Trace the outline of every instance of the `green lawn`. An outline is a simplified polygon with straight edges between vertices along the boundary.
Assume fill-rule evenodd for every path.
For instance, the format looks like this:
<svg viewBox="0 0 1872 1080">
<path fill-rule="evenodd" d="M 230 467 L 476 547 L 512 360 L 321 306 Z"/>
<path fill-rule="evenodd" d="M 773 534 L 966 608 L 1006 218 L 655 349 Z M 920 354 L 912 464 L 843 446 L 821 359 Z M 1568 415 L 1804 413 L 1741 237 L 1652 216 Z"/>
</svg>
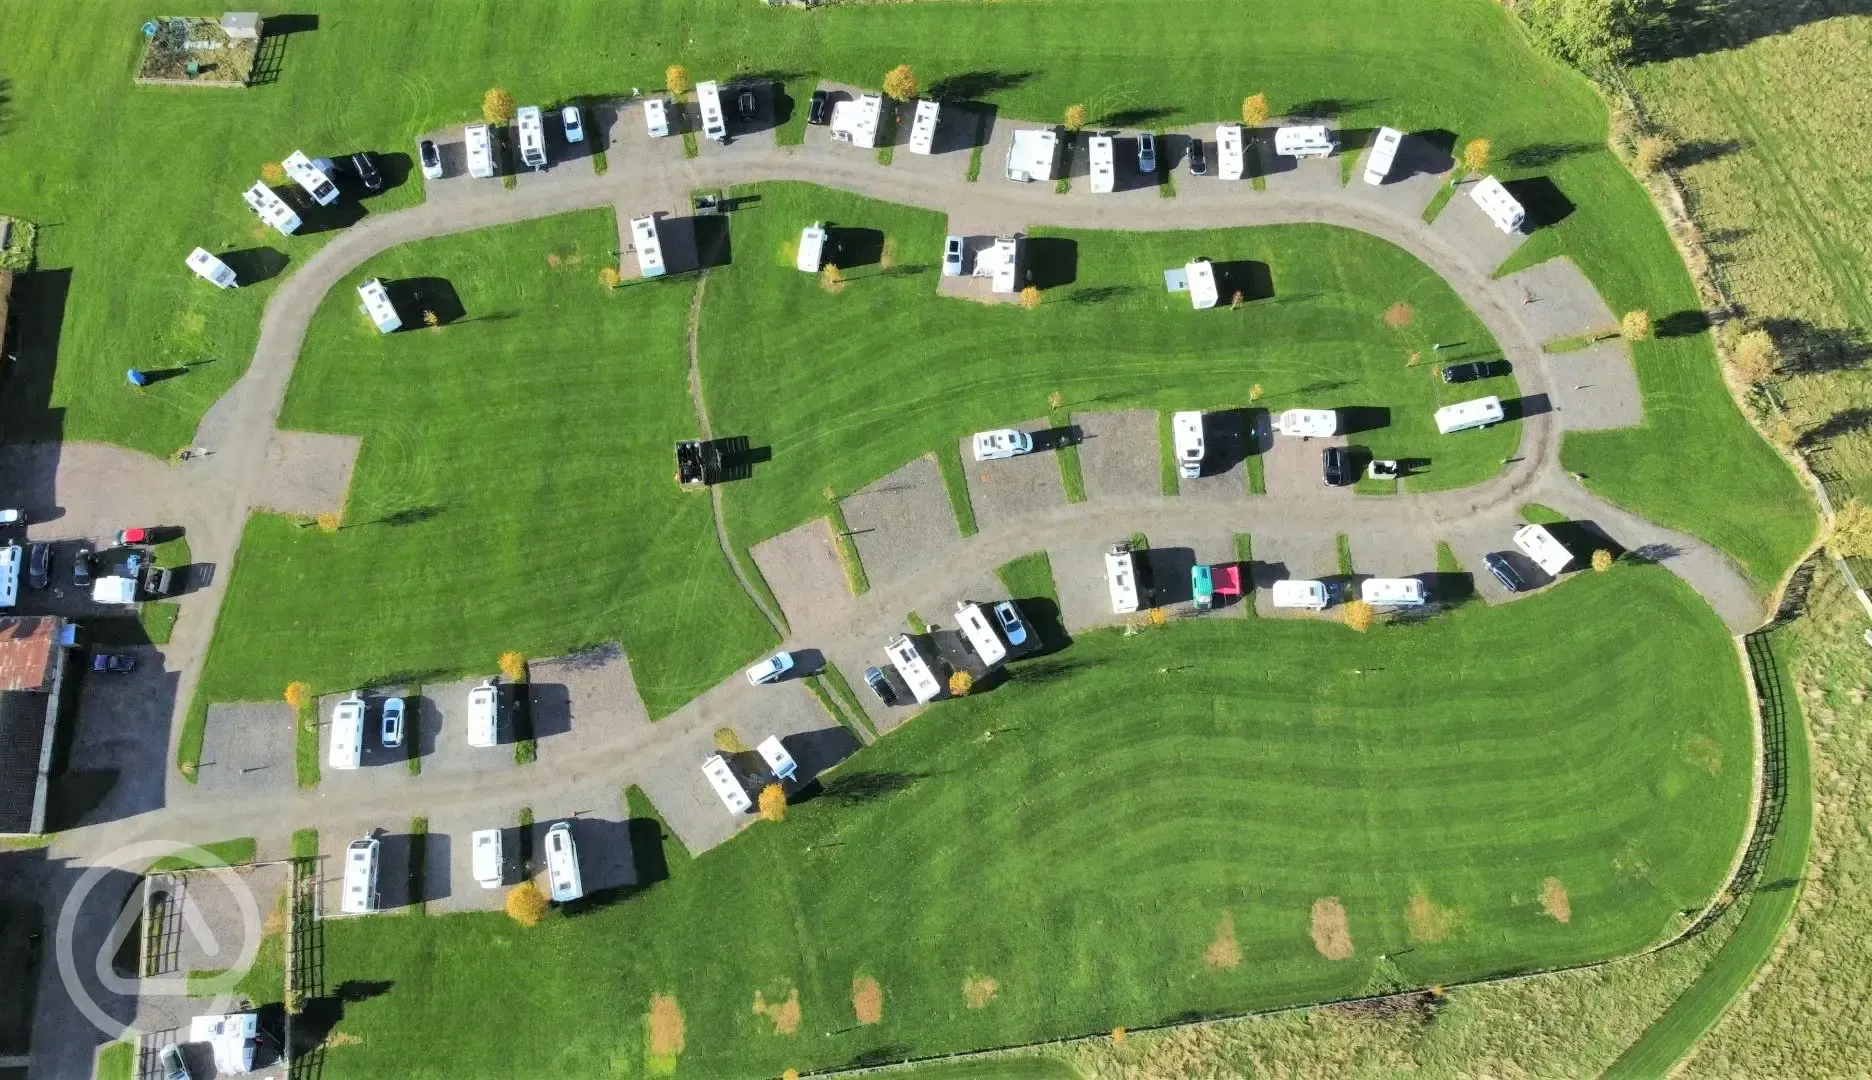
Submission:
<svg viewBox="0 0 1872 1080">
<path fill-rule="evenodd" d="M 361 1041 L 329 1055 L 328 1076 L 406 1076 L 416 1048 L 435 1075 L 504 1075 L 544 1066 L 561 1075 L 749 1075 L 1139 1026 L 1189 1013 L 1261 1007 L 1585 961 L 1635 950 L 1669 933 L 1720 886 L 1746 818 L 1751 738 L 1743 688 L 1724 627 L 1685 586 L 1661 569 L 1634 564 L 1502 608 L 1471 604 L 1431 622 L 1355 635 L 1327 622 L 1197 619 L 1145 634 L 1085 633 L 1065 652 L 1026 663 L 996 691 L 940 705 L 849 761 L 816 798 L 691 862 L 672 857 L 670 878 L 604 909 L 522 930 L 498 914 L 346 921 L 328 926 L 327 982 L 389 981 L 389 993 L 347 1006 L 340 1029 Z M 683 1019 L 684 1047 L 677 1061 L 651 1055 L 644 1034 L 654 994 Z M 783 1001 L 799 991 L 799 1031 L 781 1036 L 749 1003 Z M 883 992 L 880 1024 L 854 1022 L 853 979 L 874 978 Z M 1351 956 L 1327 960 L 1314 941 L 1331 943 L 1332 900 L 1343 910 Z"/>
<path fill-rule="evenodd" d="M 1190 232 L 1037 232 L 1030 258 L 1040 274 L 1048 263 L 1074 262 L 1073 283 L 1049 289 L 1037 311 L 935 296 L 936 264 L 922 257 L 940 251 L 946 223 L 941 215 L 804 185 L 768 184 L 745 190 L 760 201 L 734 220 L 735 265 L 710 279 L 701 325 L 700 354 L 713 427 L 772 449 L 751 480 L 724 488 L 732 534 L 742 544 L 756 543 L 822 513 L 824 488 L 846 496 L 928 450 L 951 455 L 957 439 L 973 431 L 1046 416 L 1053 392 L 1071 412 L 1138 407 L 1163 410 L 1240 407 L 1260 383 L 1262 408 L 1339 407 L 1358 410 L 1380 425 L 1353 437 L 1379 457 L 1426 461 L 1406 484 L 1416 491 L 1474 484 L 1495 473 L 1521 437 L 1518 422 L 1450 439 L 1436 434 L 1433 416 L 1446 391 L 1428 364 L 1406 367 L 1411 352 L 1428 354 L 1433 341 L 1464 340 L 1495 356 L 1488 332 L 1441 279 L 1406 252 L 1360 232 L 1314 225 Z M 1201 314 L 1161 288 L 1161 268 L 1186 261 L 1191 252 L 1264 264 L 1273 282 L 1274 299 Z M 846 287 L 835 295 L 794 268 L 789 253 L 803 224 L 819 220 L 881 233 L 881 263 L 845 267 Z M 1383 313 L 1397 301 L 1411 305 L 1415 318 L 1402 331 L 1386 327 Z M 1518 393 L 1510 376 L 1487 389 L 1508 398 Z"/>
<path fill-rule="evenodd" d="M 148 872 L 196 869 L 201 867 L 218 865 L 235 866 L 251 863 L 255 858 L 256 842 L 253 837 L 239 837 L 197 845 L 209 856 L 209 860 L 196 859 L 184 853 L 164 856 L 153 861 L 148 868 Z"/>
<path fill-rule="evenodd" d="M 276 699 L 287 680 L 304 679 L 321 693 L 369 684 L 431 681 L 462 672 L 491 672 L 504 649 L 541 657 L 608 640 L 623 641 L 645 702 L 660 717 L 685 703 L 772 642 L 772 633 L 733 582 L 714 540 L 707 497 L 680 492 L 673 480 L 672 442 L 695 434 L 685 383 L 684 326 L 693 284 L 673 281 L 606 291 L 595 277 L 617 237 L 611 212 L 595 211 L 416 243 L 372 260 L 353 277 L 445 277 L 459 294 L 467 318 L 439 329 L 380 335 L 358 314 L 352 280 L 338 286 L 315 318 L 280 420 L 286 428 L 356 434 L 363 439 L 342 528 L 330 535 L 280 516 L 258 515 L 247 527 L 201 692 L 205 701 Z"/>
</svg>

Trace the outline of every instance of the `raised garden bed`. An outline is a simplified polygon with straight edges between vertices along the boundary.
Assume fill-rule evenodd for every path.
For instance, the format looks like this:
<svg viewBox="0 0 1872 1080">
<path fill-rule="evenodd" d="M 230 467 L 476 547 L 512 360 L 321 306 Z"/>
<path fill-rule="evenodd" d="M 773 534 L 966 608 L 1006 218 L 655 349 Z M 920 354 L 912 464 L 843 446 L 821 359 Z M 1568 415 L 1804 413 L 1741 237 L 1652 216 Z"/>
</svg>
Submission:
<svg viewBox="0 0 1872 1080">
<path fill-rule="evenodd" d="M 259 40 L 230 38 L 216 19 L 203 17 L 159 17 L 149 21 L 155 32 L 148 37 L 145 53 L 135 80 L 141 84 L 170 85 L 246 86 L 252 74 L 258 52 Z"/>
</svg>

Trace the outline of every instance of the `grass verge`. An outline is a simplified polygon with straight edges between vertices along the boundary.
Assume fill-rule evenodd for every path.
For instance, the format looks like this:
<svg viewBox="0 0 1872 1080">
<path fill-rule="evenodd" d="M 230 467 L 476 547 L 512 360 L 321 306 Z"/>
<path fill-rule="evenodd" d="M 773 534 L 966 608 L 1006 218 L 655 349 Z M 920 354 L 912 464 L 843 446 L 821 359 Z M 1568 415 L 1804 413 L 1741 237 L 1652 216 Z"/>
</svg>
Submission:
<svg viewBox="0 0 1872 1080">
<path fill-rule="evenodd" d="M 960 535 L 965 538 L 975 535 L 979 531 L 972 507 L 972 501 L 968 488 L 966 473 L 967 466 L 962 457 L 958 446 L 952 444 L 937 449 L 936 455 L 947 495 Z"/>
<path fill-rule="evenodd" d="M 196 869 L 220 865 L 239 866 L 252 863 L 255 857 L 256 843 L 254 837 L 238 837 L 197 845 L 210 857 L 205 860 L 182 854 L 164 856 L 153 861 L 148 868 L 148 873 Z"/>
<path fill-rule="evenodd" d="M 855 542 L 838 500 L 829 498 L 826 503 L 826 519 L 849 590 L 855 596 L 860 596 L 869 591 L 869 583 Z"/>
<path fill-rule="evenodd" d="M 307 827 L 295 830 L 292 834 L 290 852 L 292 858 L 316 858 L 319 853 L 319 829 Z"/>
<path fill-rule="evenodd" d="M 1544 525 L 1562 523 L 1569 520 L 1566 515 L 1543 504 L 1535 503 L 1522 504 L 1519 510 L 1521 518 L 1527 523 Z"/>
</svg>

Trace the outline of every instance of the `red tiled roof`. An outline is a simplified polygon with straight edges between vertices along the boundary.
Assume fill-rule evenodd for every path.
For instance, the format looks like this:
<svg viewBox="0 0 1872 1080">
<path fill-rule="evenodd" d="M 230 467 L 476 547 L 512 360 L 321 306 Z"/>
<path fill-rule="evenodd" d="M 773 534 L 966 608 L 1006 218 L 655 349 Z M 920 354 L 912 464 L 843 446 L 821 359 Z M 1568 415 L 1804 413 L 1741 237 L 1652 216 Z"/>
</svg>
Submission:
<svg viewBox="0 0 1872 1080">
<path fill-rule="evenodd" d="M 32 691 L 45 689 L 55 649 L 58 620 L 50 617 L 0 617 L 0 691 Z"/>
</svg>

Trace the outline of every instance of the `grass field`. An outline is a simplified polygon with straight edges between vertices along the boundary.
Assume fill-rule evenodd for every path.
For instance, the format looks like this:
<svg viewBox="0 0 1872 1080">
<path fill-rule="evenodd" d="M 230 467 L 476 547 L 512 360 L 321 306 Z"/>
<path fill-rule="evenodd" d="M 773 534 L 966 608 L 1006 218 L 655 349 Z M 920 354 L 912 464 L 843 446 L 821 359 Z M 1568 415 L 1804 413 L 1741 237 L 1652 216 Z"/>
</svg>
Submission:
<svg viewBox="0 0 1872 1080">
<path fill-rule="evenodd" d="M 676 489 L 670 446 L 695 430 L 685 388 L 684 326 L 693 285 L 673 282 L 607 292 L 596 278 L 617 236 L 610 211 L 595 211 L 412 244 L 371 261 L 354 277 L 445 277 L 460 297 L 467 316 L 446 327 L 381 336 L 358 314 L 351 281 L 337 287 L 315 318 L 282 414 L 285 428 L 350 433 L 363 438 L 342 528 L 330 535 L 280 516 L 256 515 L 247 528 L 200 695 L 207 701 L 276 699 L 287 680 L 303 679 L 320 692 L 493 669 L 504 649 L 540 657 L 607 640 L 623 641 L 646 705 L 658 716 L 682 705 L 771 642 L 772 635 L 726 570 L 712 533 L 708 500 Z"/>
<path fill-rule="evenodd" d="M 1360 233 L 1321 225 L 1184 233 L 1037 233 L 1032 262 L 1075 262 L 1074 284 L 1049 290 L 1037 311 L 947 299 L 933 294 L 938 267 L 903 254 L 941 251 L 943 216 L 806 185 L 770 184 L 744 191 L 760 201 L 734 218 L 736 264 L 710 278 L 701 324 L 700 356 L 713 426 L 772 450 L 752 479 L 724 489 L 732 533 L 743 544 L 753 544 L 823 512 L 823 488 L 847 495 L 928 450 L 951 454 L 959 436 L 1048 415 L 1052 393 L 1072 412 L 1138 407 L 1163 409 L 1246 407 L 1252 386 L 1263 386 L 1262 408 L 1346 407 L 1380 415 L 1377 426 L 1354 437 L 1377 456 L 1429 462 L 1408 484 L 1418 490 L 1474 484 L 1493 474 L 1518 443 L 1519 423 L 1503 424 L 1460 440 L 1439 439 L 1432 419 L 1446 389 L 1427 364 L 1407 368 L 1406 361 L 1440 339 L 1492 343 L 1487 331 L 1441 279 L 1404 251 Z M 1200 314 L 1161 290 L 1161 270 L 1195 252 L 1264 263 L 1276 284 L 1274 300 Z M 846 267 L 845 288 L 835 295 L 795 268 L 791 253 L 803 221 L 873 231 L 879 263 Z M 1415 310 L 1410 326 L 1391 330 L 1383 316 L 1398 301 Z M 1514 397 L 1513 377 L 1502 377 L 1489 391 Z"/>
<path fill-rule="evenodd" d="M 523 932 L 498 915 L 349 921 L 328 927 L 327 981 L 388 980 L 391 992 L 346 1007 L 342 1029 L 361 1040 L 328 1058 L 331 1077 L 405 1076 L 413 1047 L 444 1074 L 502 1074 L 544 1062 L 563 1074 L 667 1074 L 669 1068 L 745 1074 L 988 1045 L 1224 1010 L 1456 980 L 1630 952 L 1668 933 L 1717 888 L 1740 834 L 1749 782 L 1748 724 L 1724 629 L 1695 596 L 1664 570 L 1634 565 L 1502 609 L 1473 605 L 1428 624 L 1353 635 L 1330 623 L 1203 619 L 1128 638 L 1114 630 L 1081 635 L 1068 651 L 1026 665 L 1000 690 L 939 707 L 864 752 L 781 826 L 760 826 L 613 906 Z M 748 1003 L 788 1001 L 798 991 L 797 1033 L 784 1034 Z M 1524 657 L 1565 655 L 1575 678 L 1557 683 Z M 878 1023 L 854 1023 L 880 994 Z M 1141 684 L 1149 686 L 1149 710 L 1133 707 Z M 678 1016 L 683 1050 L 669 1053 Z"/>
<path fill-rule="evenodd" d="M 0 174 L 0 208 L 42 222 L 41 266 L 22 286 L 36 308 L 63 313 L 55 377 L 34 357 L 34 393 L 16 395 L 6 420 L 18 434 L 108 439 L 163 455 L 188 441 L 198 416 L 245 368 L 269 286 L 213 295 L 179 265 L 190 246 L 271 250 L 293 264 L 320 246 L 321 235 L 289 239 L 257 231 L 237 192 L 296 144 L 316 153 L 368 147 L 405 152 L 414 133 L 472 116 L 486 87 L 502 83 L 525 102 L 654 87 L 671 61 L 698 73 L 771 72 L 796 85 L 811 73 L 873 86 L 887 67 L 908 61 L 927 85 L 993 101 L 1007 116 L 1054 117 L 1069 103 L 1085 102 L 1096 124 L 1127 113 L 1161 126 L 1235 116 L 1243 94 L 1264 91 L 1274 112 L 1328 113 L 1349 129 L 1381 124 L 1491 138 L 1503 177 L 1548 176 L 1570 211 L 1528 254 L 1570 253 L 1618 311 L 1644 307 L 1660 317 L 1695 307 L 1694 292 L 1644 194 L 1603 146 L 1607 115 L 1586 81 L 1531 52 L 1507 13 L 1487 0 L 1446 0 L 1402 6 L 1376 0 L 1258 6 L 1248 23 L 1234 0 L 1183 0 L 1173 20 L 1148 0 L 849 6 L 807 14 L 734 0 L 573 2 L 549 19 L 530 18 L 506 0 L 468 0 L 389 8 L 369 0 L 327 0 L 292 7 L 317 26 L 288 37 L 275 81 L 240 93 L 130 87 L 145 9 L 123 0 L 94 5 L 76 22 L 54 6 L 0 1 L 0 47 L 10 84 L 0 134 L 11 167 Z M 1640 512 L 1699 534 L 1734 554 L 1759 580 L 1770 580 L 1792 561 L 1812 529 L 1803 496 L 1790 473 L 1745 431 L 1723 397 L 1707 335 L 1694 333 L 1637 349 L 1649 423 L 1640 431 L 1570 438 L 1567 460 L 1599 490 Z M 127 357 L 146 367 L 197 365 L 137 396 L 122 384 Z M 374 213 L 416 201 L 419 180 L 370 201 Z"/>
</svg>

